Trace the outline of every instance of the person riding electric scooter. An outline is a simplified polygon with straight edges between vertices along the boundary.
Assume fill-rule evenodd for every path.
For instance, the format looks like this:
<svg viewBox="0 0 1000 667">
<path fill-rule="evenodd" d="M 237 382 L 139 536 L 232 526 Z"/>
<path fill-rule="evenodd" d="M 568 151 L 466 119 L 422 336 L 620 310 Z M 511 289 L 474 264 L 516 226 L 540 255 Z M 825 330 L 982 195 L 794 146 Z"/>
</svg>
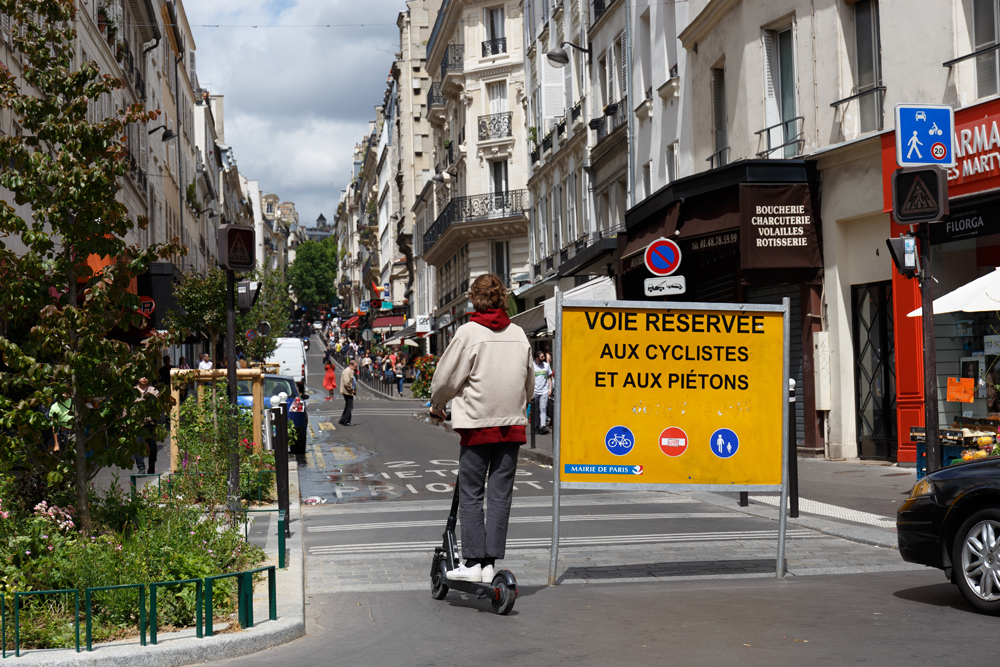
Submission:
<svg viewBox="0 0 1000 667">
<path fill-rule="evenodd" d="M 495 274 L 483 274 L 475 280 L 468 295 L 476 310 L 470 322 L 460 327 L 439 361 L 432 383 L 431 414 L 446 419 L 445 405 L 452 401 L 453 428 L 462 437 L 456 493 L 462 525 L 462 555 L 466 562 L 455 564 L 454 541 L 449 548 L 448 529 L 445 534 L 445 546 L 436 553 L 432 575 L 432 595 L 442 598 L 450 586 L 464 589 L 493 587 L 493 593 L 498 597 L 513 585 L 513 592 L 507 612 L 516 596 L 516 582 L 508 570 L 495 573 L 495 562 L 505 556 L 506 537 L 519 447 L 526 442 L 526 406 L 533 393 L 534 379 L 530 344 L 521 327 L 511 323 L 504 309 L 509 295 L 503 283 Z M 484 491 L 488 490 L 488 520 L 484 520 Z M 453 536 L 454 523 L 451 517 L 448 525 Z M 473 583 L 474 587 L 461 586 L 460 582 Z"/>
</svg>

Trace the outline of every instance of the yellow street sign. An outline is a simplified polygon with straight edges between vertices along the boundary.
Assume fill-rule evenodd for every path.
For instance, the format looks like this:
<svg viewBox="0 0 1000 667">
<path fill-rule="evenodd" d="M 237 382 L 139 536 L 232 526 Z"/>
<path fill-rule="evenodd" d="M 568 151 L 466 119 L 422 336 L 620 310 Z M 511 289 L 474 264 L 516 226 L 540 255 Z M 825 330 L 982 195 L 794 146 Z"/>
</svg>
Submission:
<svg viewBox="0 0 1000 667">
<path fill-rule="evenodd" d="M 730 304 L 698 304 L 697 310 L 667 303 L 638 307 L 620 302 L 584 307 L 566 304 L 562 309 L 559 379 L 559 481 L 564 488 L 612 488 L 669 485 L 779 490 L 783 482 L 784 407 L 787 399 L 785 323 L 783 307 Z"/>
</svg>

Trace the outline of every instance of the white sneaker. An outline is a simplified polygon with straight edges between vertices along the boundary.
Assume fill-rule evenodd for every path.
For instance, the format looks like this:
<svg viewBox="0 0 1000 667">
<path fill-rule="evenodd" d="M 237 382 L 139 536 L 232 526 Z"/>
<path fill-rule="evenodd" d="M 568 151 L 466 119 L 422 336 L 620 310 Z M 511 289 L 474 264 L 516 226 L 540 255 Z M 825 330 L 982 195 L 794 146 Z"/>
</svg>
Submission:
<svg viewBox="0 0 1000 667">
<path fill-rule="evenodd" d="M 464 563 L 460 563 L 457 569 L 447 571 L 448 579 L 457 581 L 482 582 L 482 566 L 478 563 L 471 567 L 467 567 Z"/>
<path fill-rule="evenodd" d="M 494 565 L 486 565 L 482 567 L 481 579 L 482 583 L 491 584 L 493 580 L 494 576 Z"/>
</svg>

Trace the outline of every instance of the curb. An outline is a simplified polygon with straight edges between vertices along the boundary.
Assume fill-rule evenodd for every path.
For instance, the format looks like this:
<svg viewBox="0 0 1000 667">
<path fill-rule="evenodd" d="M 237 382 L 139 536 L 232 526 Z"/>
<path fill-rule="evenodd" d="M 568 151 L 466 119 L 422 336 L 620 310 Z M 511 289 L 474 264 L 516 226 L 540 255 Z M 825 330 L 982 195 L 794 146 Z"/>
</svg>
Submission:
<svg viewBox="0 0 1000 667">
<path fill-rule="evenodd" d="M 519 457 L 527 458 L 541 464 L 551 466 L 553 465 L 553 453 L 544 450 L 536 449 L 530 449 L 527 444 L 521 446 L 519 453 Z"/>
<path fill-rule="evenodd" d="M 82 644 L 80 653 L 65 649 L 36 649 L 24 652 L 19 659 L 9 655 L 0 665 L 29 665 L 36 667 L 178 667 L 239 657 L 265 650 L 297 639 L 305 635 L 304 569 L 302 515 L 296 463 L 289 463 L 289 507 L 291 534 L 286 546 L 290 556 L 286 570 L 276 570 L 278 621 L 270 621 L 258 610 L 267 608 L 267 585 L 257 585 L 254 597 L 256 615 L 263 619 L 247 630 L 196 639 L 194 629 L 171 633 L 159 633 L 157 645 L 140 646 L 137 642 L 96 644 L 93 652 L 87 652 Z M 275 542 L 277 533 L 277 521 L 272 521 Z"/>
</svg>

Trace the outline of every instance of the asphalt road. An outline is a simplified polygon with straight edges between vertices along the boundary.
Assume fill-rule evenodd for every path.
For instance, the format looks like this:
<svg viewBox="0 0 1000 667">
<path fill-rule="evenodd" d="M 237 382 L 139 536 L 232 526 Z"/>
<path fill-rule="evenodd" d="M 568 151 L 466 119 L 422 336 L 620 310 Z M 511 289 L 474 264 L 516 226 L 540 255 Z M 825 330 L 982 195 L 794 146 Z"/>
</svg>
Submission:
<svg viewBox="0 0 1000 667">
<path fill-rule="evenodd" d="M 940 572 L 903 563 L 896 552 L 790 525 L 786 551 L 788 577 L 775 578 L 776 522 L 690 496 L 654 492 L 574 492 L 563 496 L 557 586 L 545 586 L 550 565 L 552 469 L 527 460 L 520 461 L 506 556 L 499 564 L 516 574 L 522 593 L 509 617 L 494 616 L 488 603 L 451 590 L 443 601 L 429 595 L 429 565 L 447 516 L 458 453 L 458 436 L 423 418 L 426 409 L 420 401 L 389 401 L 362 388 L 351 428 L 337 425 L 343 402 L 324 400 L 319 344 L 310 352 L 309 455 L 299 474 L 303 498 L 306 560 L 307 637 L 290 644 L 222 665 L 463 665 L 482 661 L 530 665 L 573 664 L 708 665 L 731 664 L 932 664 L 981 658 L 996 649 L 997 620 L 974 614 Z M 910 480 L 894 475 L 863 504 L 843 503 L 844 507 L 887 508 Z M 859 494 L 865 476 L 895 474 L 898 468 L 861 467 L 836 479 L 858 477 Z M 822 485 L 826 470 L 808 462 L 802 475 Z M 843 494 L 843 485 L 832 485 L 826 503 Z"/>
</svg>

